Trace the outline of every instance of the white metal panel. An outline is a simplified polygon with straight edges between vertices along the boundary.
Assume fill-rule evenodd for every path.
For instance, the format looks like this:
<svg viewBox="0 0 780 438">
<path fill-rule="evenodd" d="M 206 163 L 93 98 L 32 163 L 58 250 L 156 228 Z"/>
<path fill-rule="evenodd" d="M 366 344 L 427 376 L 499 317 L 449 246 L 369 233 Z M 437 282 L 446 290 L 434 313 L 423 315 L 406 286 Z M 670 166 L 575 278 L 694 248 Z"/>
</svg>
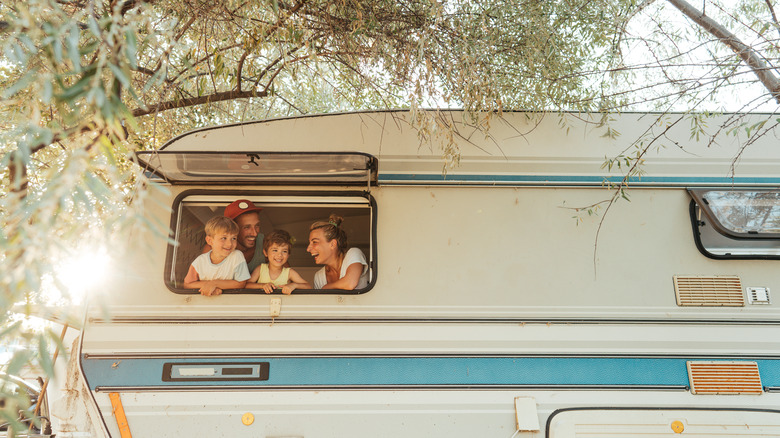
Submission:
<svg viewBox="0 0 780 438">
<path fill-rule="evenodd" d="M 379 391 L 312 392 L 308 391 L 284 392 L 257 391 L 253 392 L 126 393 L 122 397 L 130 429 L 134 436 L 177 437 L 185 436 L 222 437 L 342 437 L 429 437 L 438 436 L 461 437 L 497 437 L 508 438 L 515 430 L 514 399 L 511 394 L 496 394 L 475 392 Z M 97 393 L 97 400 L 112 434 L 118 436 L 116 421 L 111 415 L 107 394 Z M 245 413 L 251 413 L 255 419 L 252 424 L 246 425 L 240 420 Z"/>
<path fill-rule="evenodd" d="M 222 324 L 193 322 L 188 324 L 92 324 L 84 335 L 83 352 L 95 355 L 128 354 L 164 355 L 177 353 L 239 355 L 250 353 L 283 355 L 288 354 L 456 354 L 477 355 L 481 354 L 658 355 L 662 356 L 743 354 L 758 355 L 780 351 L 780 329 L 777 325 L 663 324 L 537 324 L 393 323 L 368 322 L 360 323 L 254 323 L 226 322 Z"/>
<path fill-rule="evenodd" d="M 136 436 L 176 437 L 180 436 L 353 437 L 466 437 L 509 438 L 516 432 L 514 398 L 533 397 L 537 403 L 541 431 L 519 432 L 517 438 L 545 438 L 546 420 L 553 413 L 549 438 L 617 437 L 734 437 L 779 436 L 780 415 L 776 412 L 756 412 L 777 406 L 777 395 L 746 397 L 744 401 L 755 411 L 733 410 L 734 398 L 707 396 L 702 399 L 685 392 L 631 391 L 467 391 L 270 391 L 121 393 L 131 432 Z M 112 416 L 107 393 L 98 393 L 96 398 L 109 428 L 116 436 L 116 422 Z M 671 422 L 684 421 L 685 431 L 679 435 L 672 431 Z M 254 415 L 254 422 L 247 427 L 240 418 L 247 413 Z M 697 411 L 695 406 L 705 403 L 709 410 Z M 656 407 L 652 409 L 636 409 L 637 404 Z M 556 412 L 563 408 L 586 409 Z M 616 409 L 597 409 L 607 404 Z M 672 410 L 664 409 L 670 405 L 678 408 Z"/>
<path fill-rule="evenodd" d="M 490 125 L 490 136 L 479 132 L 458 112 L 444 111 L 444 117 L 454 123 L 459 134 L 456 139 L 460 159 L 458 167 L 448 169 L 447 173 L 452 176 L 490 173 L 503 174 L 604 176 L 604 158 L 633 152 L 633 142 L 644 138 L 645 144 L 655 135 L 664 134 L 654 150 L 644 156 L 646 178 L 657 176 L 701 176 L 728 178 L 735 169 L 738 175 L 775 177 L 780 157 L 771 135 L 760 138 L 742 152 L 741 145 L 747 140 L 739 135 L 719 137 L 717 142 L 711 143 L 706 135 L 699 140 L 691 139 L 689 124 L 683 121 L 667 131 L 667 125 L 685 115 L 660 116 L 656 114 L 624 114 L 617 116 L 611 127 L 621 134 L 615 138 L 604 137 L 606 127 L 598 126 L 599 115 L 577 114 L 538 116 L 520 112 L 504 112 L 502 118 L 495 117 Z M 166 151 L 212 151 L 217 143 L 224 150 L 271 151 L 361 151 L 379 157 L 380 182 L 381 175 L 442 174 L 444 161 L 441 144 L 421 141 L 415 128 L 409 123 L 409 111 L 386 111 L 343 114 L 332 114 L 253 122 L 218 128 L 207 128 L 182 135 L 163 146 Z M 620 171 L 614 169 L 611 175 L 620 175 Z"/>
<path fill-rule="evenodd" d="M 360 296 L 322 294 L 285 296 L 281 318 L 474 318 L 563 319 L 595 318 L 618 319 L 767 319 L 780 317 L 775 304 L 733 309 L 705 308 L 681 308 L 676 305 L 672 276 L 677 275 L 738 275 L 747 286 L 773 287 L 780 279 L 772 261 L 724 261 L 707 259 L 695 248 L 688 212 L 690 199 L 684 190 L 646 189 L 631 192 L 631 202 L 620 202 L 611 209 L 599 236 L 598 249 L 594 251 L 599 218 L 587 218 L 578 225 L 567 207 L 589 205 L 610 195 L 602 189 L 528 188 L 380 187 L 372 192 L 377 202 L 377 286 Z M 134 246 L 121 262 L 130 266 L 116 266 L 108 284 L 98 289 L 104 295 L 95 301 L 96 316 L 102 317 L 102 303 L 106 303 L 113 317 L 196 318 L 267 318 L 268 296 L 258 295 L 234 295 L 215 297 L 173 294 L 164 285 L 166 239 L 148 232 L 128 239 Z M 150 211 L 163 224 L 170 220 L 170 212 L 149 203 Z M 172 202 L 174 192 L 162 204 Z"/>
<path fill-rule="evenodd" d="M 712 408 L 701 410 L 664 409 L 651 410 L 633 409 L 612 409 L 608 410 L 592 409 L 565 411 L 556 414 L 551 420 L 549 438 L 636 438 L 704 437 L 734 438 L 745 437 L 780 437 L 780 412 L 763 412 L 739 410 L 722 410 Z"/>
</svg>

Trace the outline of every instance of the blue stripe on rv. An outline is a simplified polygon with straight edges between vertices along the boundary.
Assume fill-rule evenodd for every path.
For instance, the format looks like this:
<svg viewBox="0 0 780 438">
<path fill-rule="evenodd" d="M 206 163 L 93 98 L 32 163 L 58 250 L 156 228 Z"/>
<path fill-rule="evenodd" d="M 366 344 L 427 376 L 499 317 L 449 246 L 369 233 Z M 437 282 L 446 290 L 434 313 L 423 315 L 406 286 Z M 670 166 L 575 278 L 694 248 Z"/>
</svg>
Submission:
<svg viewBox="0 0 780 438">
<path fill-rule="evenodd" d="M 602 176 L 562 175 L 497 175 L 491 174 L 487 175 L 473 174 L 395 174 L 380 173 L 378 177 L 379 183 L 430 182 L 473 183 L 558 183 L 581 184 L 602 184 L 606 182 L 617 184 L 624 178 L 619 176 L 606 177 Z M 667 176 L 643 176 L 629 178 L 629 183 L 662 184 L 693 184 L 697 185 L 746 184 L 764 185 L 769 184 L 780 184 L 780 178 L 774 177 L 701 177 Z"/>
<path fill-rule="evenodd" d="M 260 358 L 230 358 L 131 358 L 113 359 L 82 358 L 83 368 L 91 389 L 98 387 L 231 386 L 283 386 L 288 387 L 331 386 L 389 386 L 597 386 L 682 387 L 689 385 L 685 358 L 604 358 L 582 357 L 306 357 Z M 269 363 L 269 379 L 264 381 L 250 380 L 222 381 L 162 381 L 164 363 L 210 363 L 223 364 L 251 362 Z M 757 361 L 764 386 L 780 387 L 780 360 L 765 359 Z"/>
</svg>

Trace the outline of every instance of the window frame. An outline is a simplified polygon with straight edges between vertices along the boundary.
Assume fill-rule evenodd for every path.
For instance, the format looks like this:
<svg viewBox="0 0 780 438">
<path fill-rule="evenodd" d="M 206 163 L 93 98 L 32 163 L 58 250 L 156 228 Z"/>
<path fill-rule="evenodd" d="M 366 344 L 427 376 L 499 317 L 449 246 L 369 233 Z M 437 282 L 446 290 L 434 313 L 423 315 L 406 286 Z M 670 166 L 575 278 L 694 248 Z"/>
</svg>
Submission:
<svg viewBox="0 0 780 438">
<path fill-rule="evenodd" d="M 296 289 L 291 293 L 298 295 L 360 295 L 372 290 L 376 283 L 378 274 L 377 245 L 377 204 L 375 199 L 369 191 L 351 190 L 286 190 L 282 191 L 260 190 L 195 189 L 181 191 L 173 200 L 171 215 L 163 278 L 163 282 L 170 292 L 182 295 L 199 295 L 199 290 L 174 287 L 170 280 L 174 265 L 174 258 L 180 206 L 188 197 L 203 195 L 212 196 L 226 196 L 237 199 L 267 196 L 278 197 L 299 197 L 362 198 L 367 199 L 370 217 L 370 248 L 367 260 L 370 277 L 369 282 L 365 288 L 352 290 L 334 289 Z M 267 295 L 262 289 L 227 289 L 222 294 Z M 274 290 L 273 295 L 282 294 Z"/>
<path fill-rule="evenodd" d="M 711 259 L 722 260 L 734 259 L 741 260 L 780 260 L 780 254 L 761 253 L 760 248 L 756 248 L 755 253 L 745 254 L 719 254 L 711 252 L 706 246 L 702 238 L 701 227 L 708 225 L 723 238 L 734 242 L 734 248 L 740 248 L 739 242 L 745 243 L 752 241 L 770 242 L 776 241 L 780 247 L 780 233 L 774 235 L 770 233 L 746 233 L 736 232 L 724 226 L 719 219 L 716 213 L 711 210 L 706 199 L 706 193 L 714 191 L 767 192 L 774 192 L 778 190 L 763 188 L 688 188 L 687 190 L 692 199 L 689 205 L 689 212 L 695 245 L 702 254 Z"/>
</svg>

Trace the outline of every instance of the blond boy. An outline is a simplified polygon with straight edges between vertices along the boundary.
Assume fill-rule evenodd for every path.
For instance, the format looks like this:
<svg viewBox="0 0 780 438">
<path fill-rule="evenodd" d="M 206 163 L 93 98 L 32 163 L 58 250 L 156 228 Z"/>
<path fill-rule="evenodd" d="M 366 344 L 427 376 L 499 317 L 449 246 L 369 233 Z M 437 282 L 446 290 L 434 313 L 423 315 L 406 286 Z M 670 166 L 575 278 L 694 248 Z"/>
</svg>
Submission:
<svg viewBox="0 0 780 438">
<path fill-rule="evenodd" d="M 241 252 L 236 250 L 239 227 L 232 219 L 222 216 L 218 216 L 209 220 L 205 225 L 206 243 L 210 246 L 211 250 L 197 257 L 192 263 L 184 280 L 184 287 L 190 289 L 198 289 L 202 295 L 209 296 L 220 295 L 224 289 L 239 289 L 244 288 L 250 276 L 245 258 Z"/>
</svg>

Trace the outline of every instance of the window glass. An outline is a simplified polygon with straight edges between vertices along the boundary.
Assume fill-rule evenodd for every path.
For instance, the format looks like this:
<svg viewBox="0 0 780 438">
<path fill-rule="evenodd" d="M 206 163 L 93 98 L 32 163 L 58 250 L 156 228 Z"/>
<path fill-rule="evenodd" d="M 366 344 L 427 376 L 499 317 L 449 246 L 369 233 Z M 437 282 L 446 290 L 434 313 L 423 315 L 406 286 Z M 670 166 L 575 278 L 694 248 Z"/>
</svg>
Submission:
<svg viewBox="0 0 780 438">
<path fill-rule="evenodd" d="M 365 196 L 270 196 L 239 194 L 227 196 L 196 193 L 183 196 L 175 206 L 174 235 L 175 245 L 169 245 L 169 264 L 165 278 L 170 289 L 178 293 L 197 293 L 197 290 L 182 289 L 182 283 L 192 261 L 202 253 L 205 242 L 204 224 L 214 216 L 223 215 L 225 206 L 237 199 L 248 199 L 263 210 L 259 212 L 261 234 L 266 235 L 275 230 L 286 230 L 293 238 L 293 246 L 287 263 L 312 285 L 314 273 L 323 267 L 315 264 L 311 255 L 307 252 L 309 228 L 312 223 L 319 220 L 327 220 L 330 214 L 336 214 L 344 218 L 342 225 L 348 236 L 349 247 L 358 247 L 366 257 L 370 267 L 374 267 L 372 218 L 374 214 L 371 201 Z M 242 293 L 263 293 L 258 289 L 242 291 Z M 306 293 L 302 289 L 293 293 Z M 262 246 L 260 239 L 256 244 Z"/>
<path fill-rule="evenodd" d="M 191 183 L 210 182 L 268 184 L 289 184 L 366 185 L 377 182 L 377 162 L 373 156 L 359 153 L 325 153 L 215 152 L 140 151 L 136 153 L 143 167 L 152 170 L 157 174 L 163 176 L 171 183 Z"/>
<path fill-rule="evenodd" d="M 726 228 L 736 233 L 780 233 L 780 192 L 766 191 L 707 191 L 703 197 L 706 203 L 719 222 Z"/>
</svg>

